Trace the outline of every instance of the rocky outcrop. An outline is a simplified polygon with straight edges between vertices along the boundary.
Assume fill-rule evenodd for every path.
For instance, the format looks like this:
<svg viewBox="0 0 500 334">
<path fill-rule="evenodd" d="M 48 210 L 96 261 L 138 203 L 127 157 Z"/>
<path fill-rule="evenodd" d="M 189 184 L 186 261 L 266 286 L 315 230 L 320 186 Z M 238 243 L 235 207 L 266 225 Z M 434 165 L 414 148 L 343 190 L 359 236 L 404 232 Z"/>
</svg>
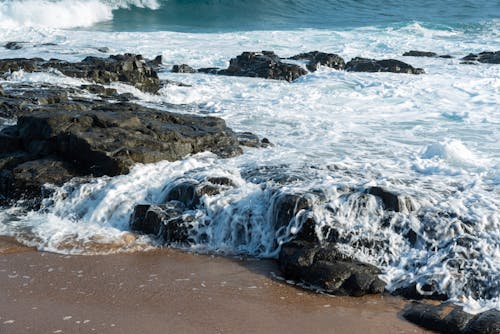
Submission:
<svg viewBox="0 0 500 334">
<path fill-rule="evenodd" d="M 269 79 L 292 81 L 303 75 L 307 74 L 307 71 L 298 65 L 285 63 L 273 52 L 267 51 L 260 52 L 244 52 L 235 58 L 231 58 L 228 69 L 218 71 L 217 74 L 235 76 L 257 77 Z"/>
<path fill-rule="evenodd" d="M 366 189 L 366 193 L 378 197 L 381 201 L 385 210 L 397 212 L 410 212 L 415 210 L 414 205 L 411 200 L 410 197 L 390 191 L 382 187 L 374 186 Z"/>
<path fill-rule="evenodd" d="M 22 90 L 10 89 L 0 99 L 0 116 L 17 117 L 17 124 L 3 129 L 0 133 L 0 193 L 4 201 L 41 196 L 41 185 L 47 183 L 62 184 L 74 176 L 86 176 L 115 175 L 127 173 L 130 167 L 136 163 L 149 163 L 165 160 L 178 160 L 189 154 L 205 151 L 210 151 L 222 157 L 231 157 L 242 153 L 238 138 L 220 118 L 178 114 L 144 107 L 129 102 L 111 103 L 106 100 L 90 100 L 79 97 L 69 99 L 67 90 L 55 87 L 45 89 L 38 88 Z M 84 88 L 105 94 L 115 94 L 92 86 Z"/>
<path fill-rule="evenodd" d="M 197 71 L 197 70 L 186 64 L 182 64 L 180 65 L 174 65 L 172 68 L 172 72 L 175 73 L 196 73 Z"/>
<path fill-rule="evenodd" d="M 403 53 L 403 56 L 420 57 L 437 57 L 437 54 L 434 52 L 420 51 L 414 50 L 413 50 Z"/>
<path fill-rule="evenodd" d="M 334 245 L 330 245 L 323 247 L 317 244 L 296 240 L 283 245 L 279 257 L 280 267 L 286 278 L 297 280 L 322 289 L 330 293 L 355 296 L 361 296 L 366 294 L 381 293 L 384 291 L 385 283 L 378 278 L 380 271 L 375 267 L 371 265 L 357 261 L 342 254 Z"/>
<path fill-rule="evenodd" d="M 474 334 L 478 333 L 485 334 L 495 334 L 500 333 L 500 311 L 494 309 L 474 315 L 464 312 L 460 306 L 449 304 L 434 305 L 420 302 L 415 302 L 408 305 L 402 314 L 405 319 L 427 329 L 445 334 Z"/>
<path fill-rule="evenodd" d="M 160 87 L 160 81 L 156 72 L 141 55 L 128 54 L 122 55 L 114 55 L 107 58 L 92 57 L 88 57 L 80 62 L 73 63 L 55 59 L 47 61 L 38 58 L 26 59 L 21 58 L 15 59 L 4 59 L 0 60 L 0 75 L 22 69 L 25 71 L 30 72 L 46 70 L 50 68 L 58 70 L 67 76 L 79 78 L 102 84 L 108 84 L 112 82 L 123 82 L 131 85 L 143 91 L 151 93 L 156 93 Z"/>
<path fill-rule="evenodd" d="M 476 62 L 494 64 L 500 64 L 500 51 L 493 52 L 489 52 L 485 51 L 478 54 L 474 54 L 472 53 L 461 59 L 465 61 L 465 63 L 467 63 L 472 62 L 472 63 Z"/>
<path fill-rule="evenodd" d="M 423 69 L 416 68 L 406 63 L 396 60 L 392 59 L 380 60 L 371 59 L 356 57 L 347 63 L 345 67 L 346 71 L 357 72 L 389 72 L 398 73 L 417 74 L 421 74 L 425 73 Z"/>
<path fill-rule="evenodd" d="M 331 53 L 327 53 L 316 51 L 311 52 L 298 54 L 289 59 L 298 60 L 309 60 L 307 67 L 309 71 L 313 72 L 317 70 L 319 65 L 325 66 L 339 70 L 343 70 L 345 67 L 345 63 L 344 59 L 336 54 Z"/>
</svg>

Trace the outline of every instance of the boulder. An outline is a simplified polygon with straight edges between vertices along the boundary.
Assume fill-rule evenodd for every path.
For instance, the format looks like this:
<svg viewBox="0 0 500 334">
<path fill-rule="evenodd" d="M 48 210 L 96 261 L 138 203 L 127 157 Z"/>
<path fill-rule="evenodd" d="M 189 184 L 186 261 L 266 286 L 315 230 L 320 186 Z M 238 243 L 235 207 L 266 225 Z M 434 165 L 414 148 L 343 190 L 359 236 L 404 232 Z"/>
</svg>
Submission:
<svg viewBox="0 0 500 334">
<path fill-rule="evenodd" d="M 500 311 L 496 310 L 491 310 L 475 315 L 464 312 L 460 306 L 449 304 L 441 304 L 437 305 L 420 302 L 413 302 L 406 307 L 402 314 L 405 319 L 422 327 L 439 333 L 448 334 L 469 334 L 478 333 L 487 334 L 500 333 Z"/>
<path fill-rule="evenodd" d="M 307 74 L 307 71 L 298 65 L 284 63 L 275 53 L 268 51 L 264 51 L 260 52 L 244 52 L 235 58 L 231 58 L 228 69 L 218 71 L 217 74 L 236 76 L 257 77 L 269 79 L 292 81 L 303 75 Z"/>
<path fill-rule="evenodd" d="M 283 244 L 279 256 L 279 263 L 282 271 L 286 278 L 302 282 L 330 293 L 341 295 L 360 296 L 368 294 L 382 293 L 386 284 L 378 278 L 380 270 L 372 265 L 366 264 L 344 255 L 332 244 L 323 246 L 310 242 L 297 240 Z"/>
<path fill-rule="evenodd" d="M 172 68 L 172 72 L 175 73 L 196 73 L 197 71 L 197 70 L 186 64 L 182 64 L 180 65 L 174 65 Z"/>
<path fill-rule="evenodd" d="M 299 54 L 292 57 L 289 59 L 300 60 L 309 60 L 307 66 L 308 70 L 312 72 L 316 71 L 319 65 L 325 66 L 339 70 L 343 70 L 345 67 L 345 63 L 344 59 L 337 55 L 338 54 L 319 52 L 320 51 L 311 51 L 313 52 L 303 53 Z"/>
<path fill-rule="evenodd" d="M 371 59 L 356 57 L 347 63 L 345 67 L 346 71 L 361 72 L 391 72 L 396 73 L 419 74 L 423 74 L 424 70 L 419 68 L 415 68 L 409 64 L 396 60 L 392 59 L 380 60 Z"/>
<path fill-rule="evenodd" d="M 433 52 L 430 52 L 413 50 L 411 51 L 410 51 L 403 53 L 403 56 L 420 57 L 437 57 L 437 54 Z"/>
<path fill-rule="evenodd" d="M 8 42 L 3 46 L 7 49 L 12 50 L 17 50 L 22 49 L 22 42 L 18 42 L 10 41 L 12 42 Z"/>
<path fill-rule="evenodd" d="M 379 198 L 383 205 L 385 210 L 397 212 L 410 212 L 415 210 L 414 206 L 411 200 L 408 196 L 403 195 L 392 192 L 382 187 L 375 186 L 367 188 L 365 193 L 373 195 Z"/>
<path fill-rule="evenodd" d="M 461 62 L 467 64 L 472 63 L 472 64 L 476 61 L 482 63 L 496 64 L 500 64 L 500 51 L 492 52 L 485 51 L 478 54 L 475 54 L 471 53 L 463 58 L 461 59 L 465 61 L 466 62 Z"/>
</svg>

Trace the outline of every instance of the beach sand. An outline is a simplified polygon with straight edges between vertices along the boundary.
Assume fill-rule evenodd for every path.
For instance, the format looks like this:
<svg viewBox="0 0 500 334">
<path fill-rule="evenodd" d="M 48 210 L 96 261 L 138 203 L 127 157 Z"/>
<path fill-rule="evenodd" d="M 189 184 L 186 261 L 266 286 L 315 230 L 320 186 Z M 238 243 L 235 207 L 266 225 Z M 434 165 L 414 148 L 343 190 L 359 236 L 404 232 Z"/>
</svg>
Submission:
<svg viewBox="0 0 500 334">
<path fill-rule="evenodd" d="M 279 269 L 274 261 L 190 254 L 168 249 L 130 254 L 87 256 L 71 256 L 40 252 L 22 246 L 7 238 L 0 238 L 0 333 L 209 333 L 425 333 L 425 331 L 399 318 L 398 314 L 406 302 L 390 296 L 374 296 L 358 298 L 331 296 L 314 293 L 286 283 L 279 279 Z"/>
</svg>

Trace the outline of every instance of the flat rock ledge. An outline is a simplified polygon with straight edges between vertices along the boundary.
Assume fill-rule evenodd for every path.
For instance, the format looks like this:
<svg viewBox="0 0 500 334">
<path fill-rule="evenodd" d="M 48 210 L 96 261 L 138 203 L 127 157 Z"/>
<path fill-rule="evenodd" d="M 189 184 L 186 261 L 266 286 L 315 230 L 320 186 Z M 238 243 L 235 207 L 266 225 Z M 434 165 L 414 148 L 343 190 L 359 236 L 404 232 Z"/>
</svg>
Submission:
<svg viewBox="0 0 500 334">
<path fill-rule="evenodd" d="M 145 107 L 129 102 L 111 102 L 107 100 L 93 100 L 72 96 L 65 88 L 24 87 L 0 89 L 0 116 L 17 117 L 17 124 L 5 128 L 0 131 L 0 205 L 8 205 L 13 201 L 21 199 L 34 200 L 43 196 L 43 185 L 47 183 L 60 185 L 74 177 L 107 175 L 112 176 L 127 173 L 135 163 L 151 163 L 165 160 L 172 161 L 181 159 L 187 155 L 205 151 L 210 151 L 223 158 L 236 156 L 242 153 L 241 145 L 257 147 L 266 146 L 269 141 L 261 142 L 256 135 L 249 133 L 237 134 L 227 127 L 223 119 L 175 113 Z M 104 88 L 97 90 L 106 93 Z"/>
<path fill-rule="evenodd" d="M 16 71 L 23 70 L 27 72 L 33 72 L 46 71 L 49 69 L 54 69 L 59 71 L 65 75 L 71 77 L 84 79 L 99 84 L 108 84 L 112 82 L 123 82 L 131 85 L 145 92 L 156 93 L 160 88 L 160 81 L 154 68 L 162 62 L 160 56 L 152 60 L 144 59 L 141 55 L 131 54 L 124 54 L 122 55 L 112 55 L 107 58 L 93 57 L 88 57 L 79 62 L 71 62 L 55 59 L 46 60 L 39 58 L 34 58 L 28 59 L 24 58 L 4 59 L 0 59 L 0 75 L 5 75 Z"/>
<path fill-rule="evenodd" d="M 500 311 L 492 309 L 475 315 L 467 313 L 459 306 L 451 304 L 444 304 L 437 305 L 420 302 L 413 302 L 406 307 L 402 314 L 405 319 L 422 327 L 439 333 L 448 334 L 496 334 L 500 333 Z"/>
</svg>

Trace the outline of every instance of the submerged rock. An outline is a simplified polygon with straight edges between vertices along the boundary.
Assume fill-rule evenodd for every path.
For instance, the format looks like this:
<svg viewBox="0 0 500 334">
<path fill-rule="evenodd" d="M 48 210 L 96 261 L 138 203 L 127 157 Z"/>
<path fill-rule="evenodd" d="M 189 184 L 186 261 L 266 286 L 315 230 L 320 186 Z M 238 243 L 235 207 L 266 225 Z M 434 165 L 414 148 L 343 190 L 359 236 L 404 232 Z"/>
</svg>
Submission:
<svg viewBox="0 0 500 334">
<path fill-rule="evenodd" d="M 410 198 L 410 197 L 392 192 L 388 190 L 381 187 L 373 186 L 375 187 L 369 187 L 366 191 L 367 194 L 373 195 L 379 198 L 382 202 L 385 209 L 388 210 L 398 212 L 410 212 L 415 210 L 415 208 Z"/>
<path fill-rule="evenodd" d="M 232 58 L 228 68 L 224 70 L 219 70 L 216 74 L 235 76 L 257 77 L 269 79 L 292 81 L 303 75 L 307 74 L 307 71 L 298 65 L 284 63 L 274 52 L 266 51 L 260 52 L 244 52 L 235 58 Z"/>
<path fill-rule="evenodd" d="M 476 333 L 487 334 L 500 333 L 500 311 L 496 310 L 491 310 L 475 315 L 464 312 L 460 306 L 449 304 L 434 305 L 420 302 L 415 302 L 408 305 L 402 314 L 405 319 L 422 327 L 430 330 L 445 334 L 471 334 Z"/>
<path fill-rule="evenodd" d="M 289 59 L 300 60 L 304 59 L 309 61 L 307 65 L 308 70 L 312 72 L 316 71 L 319 65 L 325 66 L 339 70 L 345 69 L 345 63 L 344 59 L 336 54 L 331 53 L 327 53 L 316 51 L 311 52 L 298 54 Z"/>
<path fill-rule="evenodd" d="M 17 50 L 22 49 L 22 42 L 18 42 L 12 41 L 11 42 L 7 42 L 4 46 L 6 49 L 13 50 Z"/>
<path fill-rule="evenodd" d="M 392 59 L 380 60 L 371 59 L 356 57 L 347 63 L 345 67 L 346 71 L 361 72 L 389 72 L 398 73 L 417 74 L 421 74 L 425 73 L 423 69 L 416 68 L 406 63 L 396 60 Z"/>
<path fill-rule="evenodd" d="M 437 57 L 437 54 L 433 52 L 432 52 L 412 50 L 404 53 L 403 52 L 403 56 L 420 57 Z"/>
<path fill-rule="evenodd" d="M 478 54 L 474 54 L 472 53 L 461 59 L 465 61 L 466 62 L 462 62 L 466 64 L 473 63 L 475 61 L 482 63 L 496 64 L 500 64 L 500 51 L 492 52 L 485 51 Z"/>
</svg>

